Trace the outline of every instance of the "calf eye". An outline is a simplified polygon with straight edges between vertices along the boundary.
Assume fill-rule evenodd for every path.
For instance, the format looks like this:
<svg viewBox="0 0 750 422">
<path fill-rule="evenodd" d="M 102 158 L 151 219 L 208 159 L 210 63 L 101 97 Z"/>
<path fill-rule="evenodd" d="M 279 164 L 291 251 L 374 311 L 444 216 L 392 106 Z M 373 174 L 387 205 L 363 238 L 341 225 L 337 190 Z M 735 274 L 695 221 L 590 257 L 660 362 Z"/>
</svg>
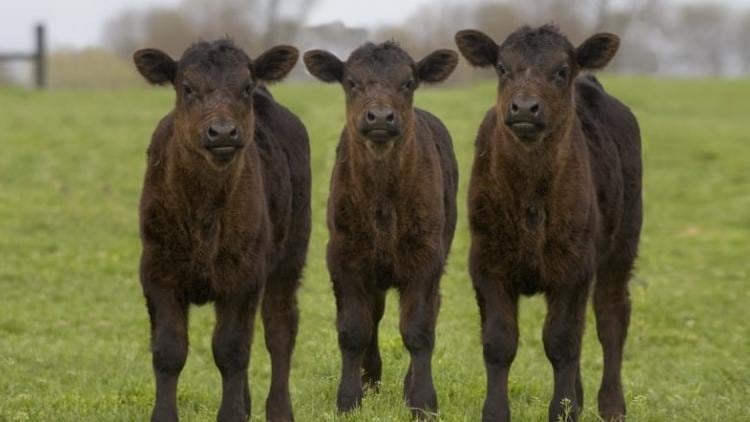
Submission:
<svg viewBox="0 0 750 422">
<path fill-rule="evenodd" d="M 249 83 L 245 86 L 245 87 L 243 91 L 243 95 L 247 96 L 251 96 L 252 93 L 254 88 L 253 84 Z"/>
<path fill-rule="evenodd" d="M 184 95 L 187 96 L 189 96 L 193 94 L 193 90 L 187 83 L 183 83 L 182 86 Z"/>
<path fill-rule="evenodd" d="M 348 78 L 347 83 L 350 89 L 354 89 L 357 88 L 357 84 L 351 79 L 349 79 Z"/>
<path fill-rule="evenodd" d="M 562 66 L 556 71 L 555 76 L 556 78 L 560 79 L 565 80 L 568 78 L 569 68 L 568 66 Z"/>
<path fill-rule="evenodd" d="M 500 76 L 505 76 L 507 73 L 507 69 L 502 64 L 498 63 L 496 66 L 497 71 Z"/>
<path fill-rule="evenodd" d="M 402 85 L 402 89 L 405 90 L 411 90 L 414 86 L 414 81 L 412 80 L 406 80 Z"/>
</svg>

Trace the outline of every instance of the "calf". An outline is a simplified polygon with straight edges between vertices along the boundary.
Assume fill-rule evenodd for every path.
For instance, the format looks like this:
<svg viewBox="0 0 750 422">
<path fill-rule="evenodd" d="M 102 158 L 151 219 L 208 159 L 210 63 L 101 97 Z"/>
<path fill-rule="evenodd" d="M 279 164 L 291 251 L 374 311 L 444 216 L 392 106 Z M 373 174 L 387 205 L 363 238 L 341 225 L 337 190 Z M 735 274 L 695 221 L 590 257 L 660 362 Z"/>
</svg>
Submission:
<svg viewBox="0 0 750 422">
<path fill-rule="evenodd" d="M 485 421 L 508 420 L 510 416 L 507 393 L 508 373 L 518 345 L 517 313 L 519 295 L 545 294 L 548 310 L 543 331 L 544 350 L 554 369 L 554 395 L 549 407 L 549 421 L 565 418 L 566 403 L 574 420 L 584 404 L 579 361 L 590 282 L 595 278 L 594 299 L 597 329 L 604 356 L 604 372 L 598 400 L 600 415 L 607 420 L 623 417 L 626 411 L 619 372 L 630 314 L 628 282 L 637 252 L 642 220 L 640 135 L 636 120 L 627 107 L 608 94 L 593 76 L 581 72 L 603 68 L 615 54 L 620 41 L 614 34 L 595 34 L 576 48 L 554 26 L 546 25 L 535 29 L 524 27 L 511 34 L 500 46 L 480 31 L 467 30 L 456 33 L 456 42 L 463 56 L 474 66 L 495 68 L 499 79 L 497 103 L 488 111 L 479 129 L 468 198 L 471 235 L 470 270 L 480 310 L 488 392 L 482 413 Z"/>
<path fill-rule="evenodd" d="M 337 396 L 338 410 L 346 411 L 359 405 L 363 394 L 362 383 L 376 387 L 381 377 L 381 361 L 378 345 L 378 326 L 384 310 L 386 289 L 394 286 L 401 295 L 400 330 L 404 344 L 412 358 L 404 383 L 405 399 L 416 415 L 423 411 L 437 411 L 437 400 L 431 373 L 431 356 L 434 345 L 434 333 L 439 304 L 439 282 L 454 233 L 456 217 L 457 166 L 449 133 L 437 117 L 413 106 L 413 94 L 421 83 L 435 83 L 445 80 L 456 66 L 458 57 L 452 50 L 437 50 L 417 63 L 393 41 L 376 45 L 368 43 L 354 51 L 345 63 L 326 51 L 315 50 L 305 53 L 304 62 L 310 72 L 322 81 L 342 83 L 346 98 L 346 124 L 340 137 L 331 184 L 327 218 L 330 235 L 327 259 L 337 305 L 337 324 L 339 344 L 342 355 L 342 374 Z"/>
<path fill-rule="evenodd" d="M 174 109 L 161 120 L 151 140 L 140 206 L 142 251 L 140 276 L 150 318 L 156 398 L 151 420 L 177 421 L 176 393 L 177 381 L 188 354 L 188 306 L 213 301 L 217 320 L 213 336 L 213 357 L 222 377 L 223 394 L 217 419 L 221 421 L 246 421 L 251 412 L 247 371 L 256 309 L 261 299 L 266 345 L 272 360 L 272 381 L 266 405 L 267 420 L 284 421 L 293 420 L 288 387 L 290 360 L 297 330 L 296 292 L 304 263 L 310 231 L 310 171 L 308 138 L 303 124 L 288 110 L 276 102 L 263 84 L 281 80 L 295 65 L 299 51 L 289 46 L 274 47 L 253 60 L 229 40 L 212 42 L 201 42 L 189 47 L 178 62 L 159 50 L 147 49 L 136 51 L 133 59 L 140 73 L 152 84 L 173 84 L 177 97 Z"/>
</svg>

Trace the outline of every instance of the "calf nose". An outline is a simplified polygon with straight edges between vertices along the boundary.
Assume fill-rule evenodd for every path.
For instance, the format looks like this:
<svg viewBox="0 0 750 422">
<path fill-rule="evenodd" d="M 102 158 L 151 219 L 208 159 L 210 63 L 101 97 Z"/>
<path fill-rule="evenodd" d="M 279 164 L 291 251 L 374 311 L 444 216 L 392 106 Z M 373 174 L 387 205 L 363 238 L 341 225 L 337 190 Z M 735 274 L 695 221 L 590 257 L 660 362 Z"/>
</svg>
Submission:
<svg viewBox="0 0 750 422">
<path fill-rule="evenodd" d="M 392 109 L 384 107 L 377 107 L 367 111 L 365 115 L 366 122 L 370 126 L 389 127 L 395 125 L 395 115 Z"/>
<path fill-rule="evenodd" d="M 210 143 L 231 142 L 237 141 L 239 134 L 237 126 L 232 123 L 224 122 L 222 123 L 215 123 L 210 125 L 206 132 L 206 135 Z"/>
<path fill-rule="evenodd" d="M 531 97 L 523 96 L 513 98 L 511 102 L 510 112 L 512 119 L 516 121 L 533 120 L 539 116 L 541 109 L 541 105 L 538 99 Z"/>
</svg>

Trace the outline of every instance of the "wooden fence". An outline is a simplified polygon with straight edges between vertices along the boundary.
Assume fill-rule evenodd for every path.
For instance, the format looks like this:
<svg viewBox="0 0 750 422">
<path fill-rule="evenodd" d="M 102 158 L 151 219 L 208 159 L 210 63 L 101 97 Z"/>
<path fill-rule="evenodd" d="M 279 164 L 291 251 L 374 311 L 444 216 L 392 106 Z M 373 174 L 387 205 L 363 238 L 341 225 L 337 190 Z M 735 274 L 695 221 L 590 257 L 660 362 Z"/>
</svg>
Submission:
<svg viewBox="0 0 750 422">
<path fill-rule="evenodd" d="M 34 63 L 34 79 L 35 85 L 38 89 L 42 89 L 46 86 L 47 78 L 46 43 L 46 28 L 42 23 L 35 26 L 35 50 L 30 53 L 17 52 L 5 53 L 0 53 L 0 63 L 12 61 L 30 61 Z"/>
</svg>

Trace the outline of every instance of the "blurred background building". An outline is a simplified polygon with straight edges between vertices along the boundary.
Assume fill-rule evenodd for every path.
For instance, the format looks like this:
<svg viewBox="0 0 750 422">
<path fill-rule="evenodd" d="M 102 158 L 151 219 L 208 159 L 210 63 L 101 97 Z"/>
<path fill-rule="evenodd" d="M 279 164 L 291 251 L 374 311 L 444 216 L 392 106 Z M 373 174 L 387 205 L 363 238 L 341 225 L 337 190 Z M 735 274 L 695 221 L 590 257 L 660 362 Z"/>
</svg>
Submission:
<svg viewBox="0 0 750 422">
<path fill-rule="evenodd" d="M 554 22 L 576 44 L 595 31 L 614 32 L 622 38 L 621 50 L 609 68 L 611 72 L 691 77 L 740 77 L 750 74 L 750 5 L 742 0 L 535 0 L 513 1 L 451 0 L 147 0 L 115 1 L 74 0 L 69 1 L 37 0 L 5 7 L 0 16 L 0 52 L 32 50 L 34 25 L 39 22 L 46 24 L 48 41 L 48 85 L 52 88 L 108 88 L 143 85 L 129 60 L 133 52 L 141 47 L 157 47 L 177 58 L 192 41 L 230 36 L 252 56 L 277 43 L 289 43 L 301 49 L 326 48 L 345 59 L 351 50 L 366 41 L 398 40 L 416 59 L 436 48 L 454 48 L 453 35 L 458 29 L 479 28 L 499 41 L 520 25 Z M 31 62 L 0 62 L 0 83 L 30 86 L 35 78 Z M 491 77 L 492 73 L 470 72 L 462 63 L 451 83 L 467 82 L 472 78 Z M 291 77 L 300 80 L 311 80 L 299 65 Z"/>
</svg>

